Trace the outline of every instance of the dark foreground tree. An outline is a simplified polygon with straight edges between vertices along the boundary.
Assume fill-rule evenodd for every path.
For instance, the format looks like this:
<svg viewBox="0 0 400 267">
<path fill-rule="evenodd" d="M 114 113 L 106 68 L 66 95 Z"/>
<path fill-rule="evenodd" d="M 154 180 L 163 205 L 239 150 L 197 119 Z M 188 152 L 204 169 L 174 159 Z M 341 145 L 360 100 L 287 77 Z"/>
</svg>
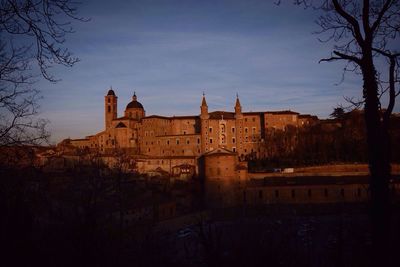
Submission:
<svg viewBox="0 0 400 267">
<path fill-rule="evenodd" d="M 339 106 L 339 107 L 334 108 L 333 112 L 330 115 L 331 118 L 338 119 L 343 119 L 345 115 L 345 111 L 343 107 Z"/>
<path fill-rule="evenodd" d="M 320 61 L 332 61 L 343 60 L 347 62 L 346 70 L 351 70 L 362 75 L 363 79 L 363 98 L 368 148 L 368 157 L 370 174 L 371 210 L 373 230 L 372 234 L 374 249 L 377 253 L 374 264 L 380 263 L 386 267 L 385 260 L 389 261 L 389 251 L 390 208 L 389 189 L 391 153 L 389 130 L 390 117 L 394 107 L 395 99 L 399 92 L 396 88 L 399 84 L 399 50 L 400 20 L 400 0 L 326 0 L 322 1 L 304 0 L 295 0 L 296 4 L 319 9 L 323 13 L 316 22 L 320 26 L 321 42 L 335 42 L 331 57 Z M 381 100 L 384 94 L 388 92 L 388 106 L 382 107 Z"/>
<path fill-rule="evenodd" d="M 46 129 L 47 120 L 37 118 L 38 110 L 39 91 L 33 87 L 34 82 L 41 76 L 51 82 L 56 82 L 56 78 L 48 70 L 55 65 L 73 66 L 78 60 L 63 45 L 67 34 L 72 33 L 71 20 L 78 20 L 82 22 L 83 18 L 77 17 L 76 2 L 69 0 L 0 0 L 0 7 L 0 129 L 0 145 L 36 144 L 46 140 L 49 135 Z"/>
</svg>

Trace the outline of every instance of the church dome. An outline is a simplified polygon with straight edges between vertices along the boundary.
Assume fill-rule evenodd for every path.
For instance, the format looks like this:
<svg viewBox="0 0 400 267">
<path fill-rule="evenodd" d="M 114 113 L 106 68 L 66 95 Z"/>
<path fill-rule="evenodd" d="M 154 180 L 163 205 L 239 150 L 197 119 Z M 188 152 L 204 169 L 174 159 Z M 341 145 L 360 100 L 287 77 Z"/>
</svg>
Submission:
<svg viewBox="0 0 400 267">
<path fill-rule="evenodd" d="M 139 102 L 135 100 L 134 100 L 129 103 L 128 104 L 126 107 L 126 109 L 133 108 L 139 108 L 143 109 L 143 105 Z"/>
<path fill-rule="evenodd" d="M 135 92 L 132 98 L 132 100 L 126 107 L 126 109 L 132 109 L 130 108 L 139 109 L 144 109 L 142 104 L 141 103 L 137 101 L 137 97 Z"/>
</svg>

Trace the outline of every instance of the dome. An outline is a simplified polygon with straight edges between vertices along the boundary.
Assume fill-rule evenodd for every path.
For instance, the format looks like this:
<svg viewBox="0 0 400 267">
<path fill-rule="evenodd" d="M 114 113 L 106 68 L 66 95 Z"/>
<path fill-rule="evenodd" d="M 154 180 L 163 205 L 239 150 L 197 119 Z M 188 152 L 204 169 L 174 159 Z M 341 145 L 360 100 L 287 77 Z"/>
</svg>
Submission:
<svg viewBox="0 0 400 267">
<path fill-rule="evenodd" d="M 110 89 L 107 94 L 108 96 L 113 95 L 111 96 L 115 96 L 115 92 L 111 89 Z"/>
<path fill-rule="evenodd" d="M 143 105 L 139 102 L 135 100 L 131 101 L 126 107 L 126 109 L 133 108 L 138 108 L 143 109 Z"/>
<path fill-rule="evenodd" d="M 132 98 L 132 100 L 126 107 L 126 109 L 134 108 L 138 108 L 143 109 L 143 105 L 139 102 L 137 101 L 137 97 L 135 92 Z"/>
</svg>

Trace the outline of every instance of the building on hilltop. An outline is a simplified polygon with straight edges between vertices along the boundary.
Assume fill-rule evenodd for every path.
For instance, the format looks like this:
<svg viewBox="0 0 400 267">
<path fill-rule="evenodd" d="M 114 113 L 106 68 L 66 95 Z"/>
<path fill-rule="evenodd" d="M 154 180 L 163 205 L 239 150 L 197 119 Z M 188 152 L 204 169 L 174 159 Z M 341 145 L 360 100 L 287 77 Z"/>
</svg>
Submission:
<svg viewBox="0 0 400 267">
<path fill-rule="evenodd" d="M 198 160 L 202 155 L 220 148 L 230 151 L 243 160 L 248 154 L 258 158 L 263 157 L 268 146 L 264 141 L 266 132 L 270 129 L 285 130 L 287 126 L 300 127 L 318 122 L 317 116 L 303 115 L 289 110 L 281 111 L 243 112 L 239 98 L 237 95 L 233 112 L 225 111 L 209 111 L 205 95 L 201 98 L 200 115 L 184 116 L 175 116 L 169 117 L 157 115 L 146 116 L 143 105 L 139 102 L 135 92 L 131 101 L 126 107 L 122 117 L 117 116 L 118 98 L 113 89 L 110 89 L 105 97 L 105 127 L 103 131 L 85 138 L 69 140 L 69 144 L 79 148 L 97 151 L 103 154 L 110 154 L 117 149 L 126 151 L 136 159 L 138 172 L 148 172 L 159 168 L 170 173 L 178 173 L 187 171 L 188 166 L 193 166 L 198 174 Z"/>
</svg>

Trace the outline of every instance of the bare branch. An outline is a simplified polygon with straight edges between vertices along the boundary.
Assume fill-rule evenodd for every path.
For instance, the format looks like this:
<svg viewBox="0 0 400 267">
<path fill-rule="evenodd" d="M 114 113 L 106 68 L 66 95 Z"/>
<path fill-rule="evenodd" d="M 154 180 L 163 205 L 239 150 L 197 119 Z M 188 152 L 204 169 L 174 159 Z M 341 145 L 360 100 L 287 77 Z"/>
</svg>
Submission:
<svg viewBox="0 0 400 267">
<path fill-rule="evenodd" d="M 391 0 L 387 0 L 383 6 L 381 10 L 378 15 L 378 17 L 374 23 L 373 24 L 371 28 L 371 32 L 374 33 L 379 26 L 385 14 L 393 3 L 395 2 Z"/>
<path fill-rule="evenodd" d="M 344 18 L 347 22 L 351 24 L 354 31 L 354 34 L 357 41 L 360 45 L 361 46 L 363 46 L 364 42 L 363 38 L 361 34 L 360 28 L 358 23 L 357 20 L 344 10 L 340 4 L 337 0 L 332 0 L 334 7 L 338 14 Z"/>
<path fill-rule="evenodd" d="M 333 53 L 337 56 L 333 56 L 329 58 L 323 59 L 321 59 L 318 63 L 327 61 L 326 62 L 338 60 L 345 60 L 353 62 L 359 65 L 360 65 L 361 60 L 355 56 L 344 54 L 338 51 L 333 51 Z"/>
<path fill-rule="evenodd" d="M 42 77 L 52 82 L 58 81 L 49 71 L 53 65 L 73 66 L 79 59 L 74 57 L 64 45 L 66 35 L 73 32 L 70 20 L 88 21 L 77 16 L 76 3 L 72 0 L 1 0 L 0 5 L 0 32 L 1 36 L 0 45 L 0 145 L 37 144 L 48 140 L 49 134 L 45 128 L 49 121 L 38 118 L 40 94 L 33 86 L 37 78 Z M 33 64 L 37 63 L 39 71 L 34 72 Z M 14 42 L 16 35 L 19 42 Z"/>
</svg>

